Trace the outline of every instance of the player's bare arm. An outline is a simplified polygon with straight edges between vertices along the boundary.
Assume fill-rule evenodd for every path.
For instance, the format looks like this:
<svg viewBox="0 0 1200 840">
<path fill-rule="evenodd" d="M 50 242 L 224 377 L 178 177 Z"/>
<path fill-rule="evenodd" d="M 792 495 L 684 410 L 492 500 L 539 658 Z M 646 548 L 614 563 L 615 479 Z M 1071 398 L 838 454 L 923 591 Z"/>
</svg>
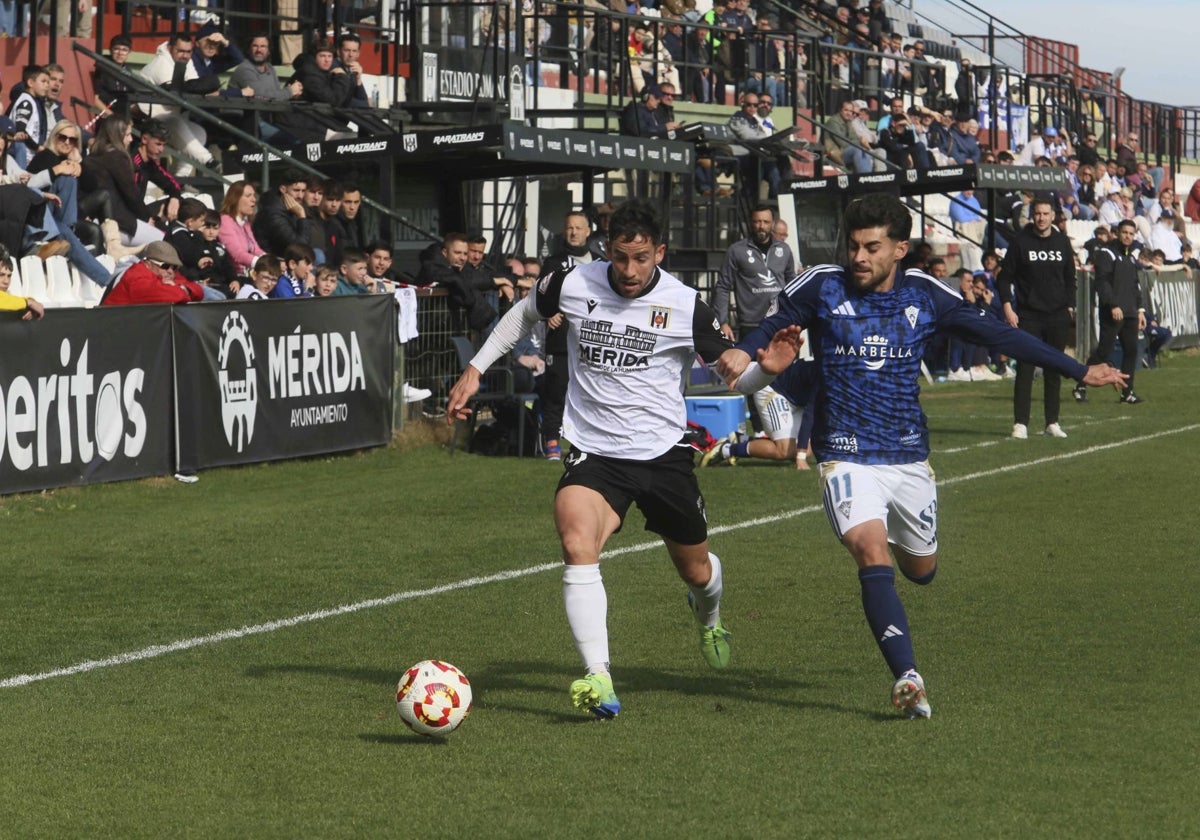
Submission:
<svg viewBox="0 0 1200 840">
<path fill-rule="evenodd" d="M 467 365 L 463 373 L 450 390 L 446 413 L 447 423 L 451 425 L 457 420 L 464 420 L 468 418 L 472 411 L 466 406 L 469 401 L 479 390 L 481 372 L 471 365 Z"/>
</svg>

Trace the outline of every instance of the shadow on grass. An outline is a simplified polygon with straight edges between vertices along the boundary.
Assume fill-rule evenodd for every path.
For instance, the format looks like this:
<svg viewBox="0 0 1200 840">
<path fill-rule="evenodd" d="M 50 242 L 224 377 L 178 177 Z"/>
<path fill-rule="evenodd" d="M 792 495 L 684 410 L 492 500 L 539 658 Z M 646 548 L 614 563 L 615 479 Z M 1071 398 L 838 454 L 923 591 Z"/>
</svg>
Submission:
<svg viewBox="0 0 1200 840">
<path fill-rule="evenodd" d="M 702 698 L 714 703 L 713 712 L 724 712 L 725 705 L 753 703 L 800 710 L 821 710 L 855 714 L 869 719 L 892 720 L 894 716 L 878 714 L 861 708 L 812 699 L 824 691 L 824 685 L 818 681 L 796 679 L 761 670 L 736 669 L 725 674 L 702 671 L 687 672 L 638 666 L 615 669 L 616 683 L 621 697 L 646 692 L 663 692 Z M 567 686 L 578 674 L 577 669 L 543 662 L 525 661 L 505 661 L 491 664 L 468 675 L 475 693 L 475 708 L 487 708 L 537 716 L 551 723 L 566 724 L 589 723 L 592 719 L 577 712 L 563 712 Z M 362 667 L 285 664 L 247 667 L 246 676 L 264 679 L 279 674 L 304 674 L 391 687 L 399 677 L 399 671 Z M 546 697 L 546 702 L 523 704 L 494 702 L 490 699 L 501 693 Z"/>
<path fill-rule="evenodd" d="M 417 733 L 409 732 L 405 734 L 360 733 L 357 737 L 362 741 L 387 745 L 427 747 L 447 747 L 447 740 L 442 737 L 421 735 Z"/>
</svg>

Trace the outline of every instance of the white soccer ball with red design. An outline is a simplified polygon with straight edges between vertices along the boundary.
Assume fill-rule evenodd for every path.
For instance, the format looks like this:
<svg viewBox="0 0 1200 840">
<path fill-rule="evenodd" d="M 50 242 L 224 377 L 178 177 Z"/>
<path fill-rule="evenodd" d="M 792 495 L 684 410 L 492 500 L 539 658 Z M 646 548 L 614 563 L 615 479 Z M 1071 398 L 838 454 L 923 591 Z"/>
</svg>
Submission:
<svg viewBox="0 0 1200 840">
<path fill-rule="evenodd" d="M 399 714 L 406 725 L 415 732 L 425 735 L 445 735 L 456 729 L 465 719 L 472 706 L 472 689 L 466 676 L 452 664 L 437 660 L 425 660 L 415 664 L 404 673 L 397 686 L 396 701 Z"/>
</svg>

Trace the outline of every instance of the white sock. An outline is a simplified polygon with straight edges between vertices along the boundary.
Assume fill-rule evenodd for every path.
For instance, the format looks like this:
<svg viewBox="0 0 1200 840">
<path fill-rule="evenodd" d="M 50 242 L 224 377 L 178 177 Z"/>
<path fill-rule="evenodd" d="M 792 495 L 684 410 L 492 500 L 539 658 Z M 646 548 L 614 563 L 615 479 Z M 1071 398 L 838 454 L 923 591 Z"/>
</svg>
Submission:
<svg viewBox="0 0 1200 840">
<path fill-rule="evenodd" d="M 565 565 L 563 576 L 563 597 L 566 614 L 576 647 L 587 673 L 609 673 L 609 652 L 606 622 L 607 599 L 598 564 L 585 565 Z"/>
<path fill-rule="evenodd" d="M 714 627 L 720 616 L 720 601 L 723 590 L 722 564 L 717 556 L 710 552 L 708 556 L 712 567 L 712 574 L 707 584 L 700 588 L 692 588 L 696 614 L 700 622 L 709 627 Z"/>
</svg>

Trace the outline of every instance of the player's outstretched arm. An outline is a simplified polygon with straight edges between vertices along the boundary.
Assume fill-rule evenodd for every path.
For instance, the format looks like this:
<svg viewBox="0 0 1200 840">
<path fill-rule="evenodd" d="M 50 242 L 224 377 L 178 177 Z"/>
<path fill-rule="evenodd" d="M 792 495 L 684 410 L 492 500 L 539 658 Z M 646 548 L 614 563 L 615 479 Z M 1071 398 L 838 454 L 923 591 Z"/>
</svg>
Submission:
<svg viewBox="0 0 1200 840">
<path fill-rule="evenodd" d="M 1088 367 L 1086 376 L 1082 380 L 1083 384 L 1090 386 L 1118 385 L 1123 388 L 1127 386 L 1129 376 L 1107 364 L 1096 364 Z"/>
<path fill-rule="evenodd" d="M 469 364 L 451 389 L 449 395 L 446 416 L 448 425 L 452 425 L 457 420 L 465 420 L 471 413 L 471 409 L 467 408 L 467 403 L 479 390 L 481 372 Z"/>
</svg>

